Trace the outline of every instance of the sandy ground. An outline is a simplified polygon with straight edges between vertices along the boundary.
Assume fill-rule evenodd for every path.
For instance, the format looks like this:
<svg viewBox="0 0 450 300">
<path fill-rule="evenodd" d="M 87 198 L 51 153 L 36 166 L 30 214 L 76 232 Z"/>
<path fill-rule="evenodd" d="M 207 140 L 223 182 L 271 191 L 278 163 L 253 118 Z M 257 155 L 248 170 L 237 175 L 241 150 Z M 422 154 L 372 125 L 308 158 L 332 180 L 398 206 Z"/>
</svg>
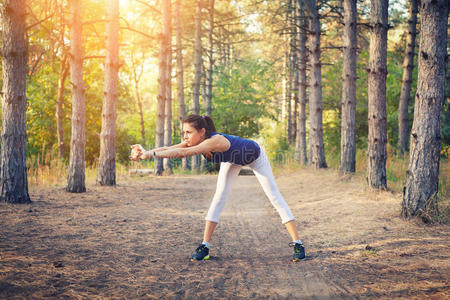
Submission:
<svg viewBox="0 0 450 300">
<path fill-rule="evenodd" d="M 66 193 L 63 188 L 49 188 L 36 190 L 31 193 L 33 203 L 29 205 L 16 205 L 0 204 L 0 299 L 47 298 L 63 299 L 92 298 L 148 299 L 163 298 L 239 299 L 244 298 L 267 299 L 348 299 L 371 298 L 440 299 L 450 298 L 450 226 L 427 226 L 414 222 L 405 222 L 399 217 L 401 196 L 387 192 L 376 193 L 369 191 L 358 177 L 343 177 L 330 170 L 302 170 L 296 173 L 276 177 L 279 187 L 297 219 L 301 237 L 306 246 L 307 260 L 295 263 L 291 262 L 292 248 L 288 247 L 289 237 L 277 214 L 268 201 L 254 176 L 240 176 L 235 185 L 213 238 L 209 261 L 191 262 L 190 257 L 201 240 L 204 223 L 203 219 L 215 189 L 216 175 L 155 177 L 132 177 L 123 181 L 116 187 L 88 186 L 88 192 L 81 194 Z"/>
</svg>

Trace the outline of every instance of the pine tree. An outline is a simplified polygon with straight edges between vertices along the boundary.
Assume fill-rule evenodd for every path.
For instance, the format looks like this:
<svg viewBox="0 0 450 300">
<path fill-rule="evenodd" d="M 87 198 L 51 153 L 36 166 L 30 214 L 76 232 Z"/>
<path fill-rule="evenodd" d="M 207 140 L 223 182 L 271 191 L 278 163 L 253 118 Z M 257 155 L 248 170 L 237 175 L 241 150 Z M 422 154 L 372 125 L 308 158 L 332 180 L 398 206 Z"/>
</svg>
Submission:
<svg viewBox="0 0 450 300">
<path fill-rule="evenodd" d="M 318 9 L 316 2 L 313 0 L 306 0 L 309 14 L 309 37 L 310 65 L 311 69 L 310 74 L 310 99 L 309 103 L 310 123 L 309 148 L 310 146 L 309 164 L 316 168 L 327 168 L 323 139 L 323 124 L 322 113 L 323 113 L 322 102 L 321 62 L 320 57 L 321 53 L 320 48 L 320 23 Z"/>
<path fill-rule="evenodd" d="M 26 4 L 24 0 L 4 0 L 1 9 L 2 43 L 2 67 L 3 75 L 2 98 L 2 121 L 1 144 L 1 197 L 1 201 L 12 203 L 27 203 L 31 202 L 28 191 L 28 184 L 26 162 L 26 81 L 28 46 L 28 42 L 26 38 Z"/>
<path fill-rule="evenodd" d="M 194 65 L 195 71 L 193 87 L 193 108 L 194 114 L 200 114 L 200 104 L 199 100 L 200 92 L 200 84 L 202 72 L 202 45 L 201 41 L 202 29 L 202 12 L 203 2 L 202 0 L 198 0 L 195 21 L 195 52 Z M 192 158 L 192 170 L 200 170 L 201 158 L 198 154 Z"/>
<path fill-rule="evenodd" d="M 70 41 L 70 71 L 72 91 L 72 130 L 70 154 L 69 162 L 67 191 L 77 193 L 86 192 L 85 181 L 85 146 L 86 142 L 85 133 L 86 128 L 85 109 L 85 89 L 83 81 L 83 75 L 82 66 L 83 62 L 82 45 L 81 3 L 80 0 L 69 0 L 71 16 Z"/>
<path fill-rule="evenodd" d="M 102 127 L 100 137 L 100 152 L 98 172 L 98 177 L 97 181 L 102 185 L 106 185 L 111 186 L 116 184 L 116 174 L 115 163 L 116 151 L 115 147 L 116 131 L 116 120 L 117 116 L 116 109 L 116 104 L 118 96 L 119 47 L 119 0 L 109 0 L 107 8 L 107 33 L 106 46 L 107 52 L 105 68 L 104 90 L 104 94 L 102 112 Z"/>
<path fill-rule="evenodd" d="M 415 49 L 416 29 L 418 5 L 418 0 L 410 0 L 409 16 L 408 25 L 408 30 L 406 40 L 405 54 L 403 66 L 404 68 L 403 72 L 401 93 L 400 97 L 398 117 L 399 131 L 398 149 L 400 155 L 408 151 L 409 147 L 409 126 L 408 109 L 411 89 L 412 81 L 412 73 L 414 66 L 414 55 Z"/>
<path fill-rule="evenodd" d="M 406 183 L 403 191 L 402 214 L 406 219 L 420 214 L 429 221 L 428 217 L 437 214 L 437 197 L 439 178 L 441 135 L 441 115 L 445 99 L 445 83 L 447 51 L 447 34 L 449 4 L 447 0 L 422 0 L 420 6 L 420 20 L 421 26 L 418 65 L 418 79 L 414 111 L 414 119 L 411 134 L 411 147 L 408 168 L 406 174 Z"/>
<path fill-rule="evenodd" d="M 388 0 L 371 0 L 370 23 L 370 51 L 368 82 L 368 123 L 369 127 L 368 142 L 367 165 L 367 181 L 370 187 L 381 189 L 387 189 L 386 176 L 386 149 L 387 137 L 386 122 L 387 118 L 386 109 L 386 82 L 387 68 L 386 64 L 387 54 L 388 7 Z"/>
<path fill-rule="evenodd" d="M 339 170 L 343 173 L 351 173 L 355 172 L 356 158 L 356 98 L 356 51 L 357 47 L 356 14 L 356 0 L 343 0 L 344 16 L 343 43 L 344 50 L 343 57 L 343 81 L 341 109 L 341 152 Z"/>
</svg>

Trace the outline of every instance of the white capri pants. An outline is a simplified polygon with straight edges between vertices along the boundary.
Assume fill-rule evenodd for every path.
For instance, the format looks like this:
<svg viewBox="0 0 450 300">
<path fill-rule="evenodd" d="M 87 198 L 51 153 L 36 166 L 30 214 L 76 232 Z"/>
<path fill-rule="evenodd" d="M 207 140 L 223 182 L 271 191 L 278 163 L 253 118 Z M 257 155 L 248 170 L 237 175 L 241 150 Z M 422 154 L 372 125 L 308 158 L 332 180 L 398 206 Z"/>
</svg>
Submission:
<svg viewBox="0 0 450 300">
<path fill-rule="evenodd" d="M 279 191 L 273 175 L 270 163 L 264 150 L 261 148 L 260 156 L 253 162 L 247 166 L 251 168 L 261 185 L 265 193 L 268 197 L 270 201 L 280 215 L 283 224 L 284 224 L 295 219 L 288 205 Z M 220 214 L 227 200 L 232 184 L 238 176 L 240 170 L 243 166 L 225 162 L 221 162 L 216 191 L 205 219 L 206 220 L 218 223 Z"/>
</svg>

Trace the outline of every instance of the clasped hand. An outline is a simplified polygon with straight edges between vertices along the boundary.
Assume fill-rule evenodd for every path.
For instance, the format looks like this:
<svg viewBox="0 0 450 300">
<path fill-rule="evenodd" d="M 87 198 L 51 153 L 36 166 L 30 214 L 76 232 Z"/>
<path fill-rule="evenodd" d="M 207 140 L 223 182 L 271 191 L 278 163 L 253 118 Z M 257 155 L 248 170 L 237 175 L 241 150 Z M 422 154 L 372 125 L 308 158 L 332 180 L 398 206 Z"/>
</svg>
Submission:
<svg viewBox="0 0 450 300">
<path fill-rule="evenodd" d="M 146 151 L 140 144 L 133 144 L 135 145 L 131 145 L 131 150 L 130 159 L 134 161 L 137 161 L 142 159 L 151 158 L 152 156 L 151 152 L 150 151 Z"/>
</svg>

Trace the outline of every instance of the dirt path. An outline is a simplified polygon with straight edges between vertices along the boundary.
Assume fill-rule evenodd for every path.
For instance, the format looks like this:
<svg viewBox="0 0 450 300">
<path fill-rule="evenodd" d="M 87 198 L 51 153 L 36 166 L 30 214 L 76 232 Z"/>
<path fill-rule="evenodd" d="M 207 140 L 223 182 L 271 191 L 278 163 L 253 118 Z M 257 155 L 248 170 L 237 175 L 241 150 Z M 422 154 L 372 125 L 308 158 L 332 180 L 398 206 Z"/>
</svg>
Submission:
<svg viewBox="0 0 450 300">
<path fill-rule="evenodd" d="M 332 171 L 302 171 L 278 177 L 277 182 L 298 221 L 302 239 L 306 245 L 307 261 L 291 263 L 292 248 L 288 247 L 289 237 L 277 214 L 268 201 L 254 176 L 241 176 L 235 184 L 212 241 L 211 261 L 191 262 L 189 258 L 202 237 L 204 217 L 215 188 L 216 176 L 185 176 L 132 178 L 124 180 L 115 188 L 89 186 L 86 194 L 68 194 L 61 188 L 40 189 L 31 193 L 33 205 L 0 205 L 0 298 L 139 298 L 231 298 L 284 299 L 373 298 L 444 299 L 450 297 L 450 231 L 448 226 L 424 226 L 399 219 L 401 195 L 369 192 L 358 178 L 342 177 Z"/>
</svg>

